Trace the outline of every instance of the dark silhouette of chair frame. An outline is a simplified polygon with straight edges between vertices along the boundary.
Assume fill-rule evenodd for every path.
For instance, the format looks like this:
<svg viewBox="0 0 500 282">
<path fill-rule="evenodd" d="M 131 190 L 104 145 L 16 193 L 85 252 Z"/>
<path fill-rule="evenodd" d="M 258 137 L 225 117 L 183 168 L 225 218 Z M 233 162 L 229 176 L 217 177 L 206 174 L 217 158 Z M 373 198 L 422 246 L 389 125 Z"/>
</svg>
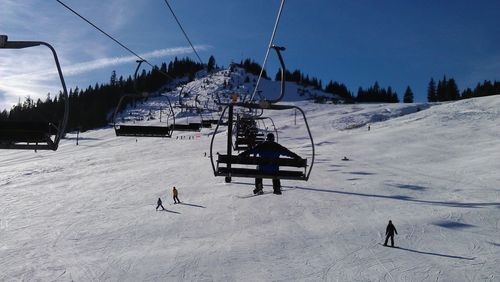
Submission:
<svg viewBox="0 0 500 282">
<path fill-rule="evenodd" d="M 47 121 L 0 121 L 0 149 L 14 149 L 43 150 L 57 150 L 59 142 L 64 135 L 69 115 L 69 104 L 67 90 L 66 86 L 57 55 L 55 49 L 48 43 L 40 41 L 9 41 L 7 35 L 0 35 L 0 49 L 20 49 L 43 45 L 49 48 L 53 55 L 63 90 L 60 96 L 64 101 L 64 112 L 62 118 L 57 124 Z"/>
<path fill-rule="evenodd" d="M 276 104 L 284 97 L 285 89 L 285 82 L 284 78 L 285 70 L 285 66 L 280 51 L 285 50 L 282 47 L 272 46 L 279 58 L 281 69 L 281 80 L 280 95 L 277 99 L 268 101 L 264 100 L 258 103 L 248 102 L 221 104 L 226 106 L 221 113 L 221 117 L 212 136 L 210 147 L 210 158 L 213 171 L 215 176 L 225 176 L 225 182 L 231 182 L 231 177 L 256 178 L 263 178 L 282 179 L 299 180 L 308 181 L 314 163 L 315 153 L 314 143 L 304 111 L 300 108 L 294 105 L 284 105 Z M 229 133 L 231 133 L 233 124 L 234 115 L 234 107 L 238 107 L 245 108 L 249 110 L 285 110 L 296 109 L 302 114 L 311 143 L 312 153 L 311 165 L 308 165 L 307 160 L 302 158 L 298 160 L 287 158 L 268 159 L 260 157 L 242 157 L 232 154 L 233 150 L 232 134 L 228 134 L 226 146 L 227 150 L 226 154 L 217 154 L 216 164 L 214 163 L 213 146 L 215 136 L 219 127 L 222 122 L 222 117 L 228 110 L 228 119 L 227 124 Z M 277 164 L 278 166 L 290 168 L 298 168 L 302 170 L 279 170 L 273 173 L 266 173 L 254 167 L 268 164 Z"/>
<path fill-rule="evenodd" d="M 134 74 L 134 88 L 137 94 L 126 94 L 121 97 L 113 115 L 113 125 L 115 132 L 116 136 L 133 137 L 153 137 L 172 138 L 172 132 L 175 127 L 175 117 L 173 113 L 173 109 L 170 100 L 167 96 L 163 96 L 168 100 L 168 108 L 170 109 L 170 113 L 167 117 L 167 124 L 171 115 L 173 119 L 173 123 L 169 125 L 163 126 L 138 125 L 128 124 L 117 124 L 116 120 L 118 111 L 122 108 L 123 102 L 125 98 L 131 98 L 142 99 L 147 97 L 150 95 L 147 93 L 139 94 L 136 83 L 137 83 L 137 74 L 141 64 L 143 61 L 141 60 L 137 61 L 138 65 Z"/>
</svg>

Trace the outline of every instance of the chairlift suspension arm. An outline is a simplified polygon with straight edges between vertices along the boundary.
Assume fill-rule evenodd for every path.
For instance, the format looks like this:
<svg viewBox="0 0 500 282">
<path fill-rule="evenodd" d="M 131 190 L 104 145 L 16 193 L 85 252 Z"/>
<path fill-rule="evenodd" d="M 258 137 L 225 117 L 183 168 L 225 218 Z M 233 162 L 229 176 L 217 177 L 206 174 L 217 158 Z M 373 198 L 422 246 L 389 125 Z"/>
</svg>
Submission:
<svg viewBox="0 0 500 282">
<path fill-rule="evenodd" d="M 315 148 L 313 138 L 311 133 L 310 128 L 308 124 L 307 119 L 304 112 L 300 107 L 296 106 L 291 106 L 294 108 L 300 111 L 304 119 L 304 120 L 307 130 L 311 142 L 312 154 L 311 165 L 310 163 L 309 169 L 306 175 L 306 180 L 308 180 L 313 167 L 314 162 L 315 158 Z"/>
<path fill-rule="evenodd" d="M 136 60 L 136 61 L 138 64 L 134 73 L 134 81 L 133 85 L 135 92 L 139 94 L 139 91 L 137 85 L 137 74 L 141 65 L 144 61 L 143 59 L 138 59 L 140 60 Z"/>
<path fill-rule="evenodd" d="M 210 150 L 209 155 L 210 159 L 214 174 L 214 176 L 217 176 L 216 172 L 216 168 L 213 159 L 213 145 L 215 137 L 217 133 L 219 127 L 222 123 L 223 118 L 225 113 L 227 110 L 231 105 L 229 103 L 222 111 L 220 115 L 219 121 L 212 134 L 212 137 L 210 145 Z M 228 134 L 230 134 L 229 131 Z"/>
<path fill-rule="evenodd" d="M 267 117 L 264 119 L 269 119 L 271 121 L 272 125 L 273 128 L 275 133 L 274 133 L 276 140 L 276 142 L 280 143 L 279 142 L 279 137 L 277 129 L 273 120 L 271 117 Z M 263 119 L 262 121 L 265 127 L 265 123 Z"/>
<path fill-rule="evenodd" d="M 233 104 L 230 104 L 229 106 L 228 119 L 228 123 L 227 128 L 228 132 L 227 141 L 227 153 L 228 155 L 232 155 L 232 133 L 233 113 Z M 224 182 L 228 183 L 232 181 L 231 180 L 230 176 L 228 177 L 226 177 L 226 181 Z M 228 169 L 231 169 L 231 164 L 227 164 Z"/>
<path fill-rule="evenodd" d="M 182 94 L 184 89 L 186 85 L 184 85 L 181 87 L 181 91 L 180 89 L 178 99 L 179 106 L 183 107 L 181 106 L 183 106 L 182 101 Z"/>
<path fill-rule="evenodd" d="M 268 46 L 262 67 L 252 95 L 249 101 L 253 101 L 258 89 L 263 72 L 265 68 L 266 64 L 269 54 L 270 49 L 272 48 L 275 36 L 279 22 L 280 21 L 285 2 L 285 0 L 281 0 L 281 2 L 277 17 L 275 23 L 271 37 Z"/>
<path fill-rule="evenodd" d="M 134 80 L 133 84 L 134 90 L 136 93 L 137 94 L 126 94 L 121 96 L 117 107 L 116 108 L 113 115 L 113 125 L 116 130 L 116 116 L 121 107 L 124 98 L 129 97 L 140 97 L 139 94 L 139 92 L 137 86 L 137 74 L 141 65 L 144 60 L 141 59 L 136 61 L 138 64 L 134 73 Z"/>
<path fill-rule="evenodd" d="M 283 58 L 280 52 L 285 50 L 285 48 L 284 47 L 280 47 L 273 45 L 272 47 L 276 52 L 277 53 L 280 64 L 281 81 L 280 88 L 280 95 L 277 99 L 273 100 L 269 100 L 268 102 L 272 104 L 276 103 L 282 100 L 285 94 L 285 70 L 286 70 Z"/>
</svg>

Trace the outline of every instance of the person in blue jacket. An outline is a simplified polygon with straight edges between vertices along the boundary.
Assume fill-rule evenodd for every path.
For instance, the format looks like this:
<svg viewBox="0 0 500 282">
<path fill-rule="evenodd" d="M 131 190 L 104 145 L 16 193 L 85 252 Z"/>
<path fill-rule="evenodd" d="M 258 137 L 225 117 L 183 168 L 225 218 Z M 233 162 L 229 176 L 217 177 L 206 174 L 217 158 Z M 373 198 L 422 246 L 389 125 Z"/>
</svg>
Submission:
<svg viewBox="0 0 500 282">
<path fill-rule="evenodd" d="M 239 156 L 248 156 L 252 154 L 258 155 L 260 157 L 270 159 L 278 159 L 281 155 L 289 157 L 296 159 L 301 159 L 301 157 L 296 154 L 285 147 L 275 142 L 273 133 L 268 133 L 266 137 L 266 141 L 259 144 L 253 148 L 247 150 L 239 154 Z M 264 164 L 258 166 L 258 170 L 263 172 L 267 174 L 271 173 L 277 173 L 279 170 L 279 164 Z M 254 194 L 263 194 L 263 182 L 262 178 L 255 178 L 255 189 L 253 190 Z M 273 194 L 281 194 L 281 184 L 279 178 L 273 178 Z"/>
</svg>

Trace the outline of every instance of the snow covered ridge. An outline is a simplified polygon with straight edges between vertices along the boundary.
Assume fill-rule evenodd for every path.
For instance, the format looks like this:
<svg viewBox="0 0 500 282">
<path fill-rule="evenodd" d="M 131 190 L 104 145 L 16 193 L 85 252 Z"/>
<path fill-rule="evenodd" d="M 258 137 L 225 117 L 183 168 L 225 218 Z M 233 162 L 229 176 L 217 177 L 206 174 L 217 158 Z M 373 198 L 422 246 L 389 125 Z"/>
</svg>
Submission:
<svg viewBox="0 0 500 282">
<path fill-rule="evenodd" d="M 369 126 L 375 123 L 385 121 L 393 118 L 415 113 L 427 109 L 431 106 L 427 103 L 417 104 L 419 103 L 407 104 L 397 104 L 392 103 L 388 104 L 359 104 L 340 106 L 343 115 L 337 119 L 333 124 L 333 127 L 339 129 L 351 129 Z"/>
<path fill-rule="evenodd" d="M 162 92 L 154 93 L 153 97 L 133 108 L 130 107 L 118 115 L 118 120 L 122 119 L 140 123 L 146 121 L 157 120 L 153 123 L 159 124 L 160 114 L 159 108 L 163 109 L 162 115 L 166 113 L 168 105 L 166 98 L 160 95 L 168 96 L 171 102 L 175 106 L 184 106 L 193 108 L 195 107 L 213 110 L 218 108 L 214 101 L 228 102 L 234 94 L 238 95 L 240 100 L 247 100 L 251 98 L 257 80 L 257 76 L 246 72 L 243 68 L 235 67 L 231 69 L 222 69 L 210 74 L 203 70 L 197 73 L 193 81 L 185 83 L 173 90 L 169 91 L 171 87 L 170 83 Z M 312 95 L 317 96 L 326 96 L 337 99 L 341 99 L 336 95 L 327 93 L 308 87 L 301 86 L 293 82 L 287 82 L 284 101 L 301 101 L 309 99 Z M 280 88 L 280 82 L 262 79 L 259 89 L 259 93 L 255 99 L 258 100 L 262 97 L 269 99 L 275 99 L 279 96 Z M 180 111 L 176 110 L 176 118 L 182 118 L 190 116 L 195 118 L 200 115 L 193 111 Z"/>
<path fill-rule="evenodd" d="M 293 102 L 306 111 L 318 157 L 308 182 L 283 181 L 283 195 L 269 193 L 251 198 L 254 179 L 235 179 L 230 185 L 213 176 L 209 161 L 204 155 L 209 147 L 211 129 L 205 128 L 194 138 L 168 138 L 116 138 L 112 127 L 81 133 L 79 145 L 75 147 L 75 134 L 68 134 L 56 152 L 0 151 L 0 281 L 327 281 L 500 281 L 500 245 L 500 177 L 500 96 L 491 96 L 455 102 L 438 104 L 416 111 L 416 105 L 388 104 L 322 105 L 304 101 Z M 279 142 L 300 155 L 307 156 L 309 142 L 304 134 L 303 123 L 292 111 L 269 112 L 279 130 Z M 396 248 L 383 247 L 388 220 L 393 221 L 398 233 L 395 237 Z M 215 151 L 225 149 L 225 139 L 223 135 L 214 143 Z M 172 186 L 177 187 L 181 204 L 173 205 Z M 154 211 L 160 196 L 167 211 Z M 271 182 L 264 180 L 264 192 L 272 191 Z M 346 130 L 356 124 L 366 125 Z M 346 155 L 350 161 L 341 161 Z M 158 97 L 147 101 L 153 103 Z"/>
<path fill-rule="evenodd" d="M 258 77 L 246 72 L 243 68 L 234 67 L 232 71 L 228 69 L 219 70 L 211 74 L 207 74 L 205 70 L 198 72 L 193 81 L 185 83 L 170 92 L 171 85 L 156 93 L 146 101 L 133 108 L 130 107 L 118 115 L 117 120 L 130 121 L 136 123 L 150 123 L 160 125 L 160 108 L 163 109 L 162 115 L 166 115 L 168 105 L 166 98 L 161 96 L 167 96 L 173 105 L 214 110 L 219 107 L 213 101 L 229 102 L 232 95 L 237 94 L 240 101 L 250 99 Z M 340 96 L 312 88 L 299 85 L 294 82 L 286 82 L 284 102 L 296 102 L 309 100 L 312 96 L 325 96 L 334 100 L 343 101 Z M 386 108 L 381 109 L 380 116 L 373 117 L 368 113 L 369 120 L 363 121 L 363 124 L 384 120 L 391 117 L 408 113 L 427 108 L 429 105 L 406 104 L 403 109 L 397 107 L 391 112 L 394 107 L 388 104 Z M 267 99 L 275 99 L 279 96 L 280 88 L 280 82 L 262 79 L 256 99 L 257 101 L 263 97 Z M 182 119 L 187 117 L 198 118 L 199 114 L 193 111 L 176 111 L 176 118 Z M 353 111 L 360 107 L 353 106 Z M 112 112 L 108 117 L 112 118 Z"/>
<path fill-rule="evenodd" d="M 243 68 L 237 67 L 219 70 L 209 74 L 204 70 L 199 71 L 195 76 L 194 80 L 184 84 L 183 95 L 183 103 L 194 106 L 196 97 L 198 104 L 202 106 L 209 102 L 209 107 L 213 107 L 213 101 L 218 98 L 222 101 L 229 101 L 231 95 L 235 94 L 239 95 L 240 100 L 249 99 L 253 93 L 253 90 L 257 81 L 257 76 L 246 72 Z M 312 88 L 299 85 L 293 82 L 286 82 L 285 96 L 283 101 L 301 101 L 309 99 L 313 96 L 325 96 L 340 99 L 337 95 L 327 93 Z M 258 100 L 262 95 L 268 99 L 274 99 L 279 96 L 280 86 L 280 82 L 262 79 L 259 88 L 259 92 L 256 98 Z M 160 90 L 157 94 L 168 95 L 172 101 L 177 102 L 179 93 L 182 87 L 169 91 L 170 85 Z M 176 82 L 186 81 L 188 78 L 179 80 Z M 162 103 L 161 99 L 155 102 Z"/>
</svg>

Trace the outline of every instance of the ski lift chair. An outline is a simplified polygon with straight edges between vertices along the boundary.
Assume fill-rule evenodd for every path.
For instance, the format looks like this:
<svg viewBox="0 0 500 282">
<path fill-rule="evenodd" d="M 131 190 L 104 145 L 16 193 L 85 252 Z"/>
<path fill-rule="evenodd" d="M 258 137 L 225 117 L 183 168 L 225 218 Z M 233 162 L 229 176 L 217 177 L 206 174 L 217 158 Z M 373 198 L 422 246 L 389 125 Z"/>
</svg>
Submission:
<svg viewBox="0 0 500 282">
<path fill-rule="evenodd" d="M 212 123 L 211 121 L 204 118 L 204 114 L 207 110 L 207 106 L 206 105 L 203 107 L 200 106 L 201 103 L 199 99 L 197 98 L 201 95 L 199 94 L 195 96 L 195 101 L 196 113 L 197 111 L 200 115 L 201 122 L 200 123 L 200 127 L 203 128 L 210 128 L 212 127 Z"/>
<path fill-rule="evenodd" d="M 220 98 L 217 91 L 212 93 L 212 97 L 213 103 L 212 108 L 209 108 L 208 103 L 206 104 L 206 108 L 211 114 L 211 119 L 209 120 L 213 125 L 217 125 L 219 122 L 219 118 L 215 118 L 213 117 L 213 113 L 216 112 L 220 114 L 222 110 L 222 106 L 220 104 Z M 222 122 L 224 123 L 221 125 L 226 125 L 228 124 L 223 124 L 226 122 Z"/>
<path fill-rule="evenodd" d="M 191 123 L 183 124 L 175 124 L 172 126 L 172 130 L 174 131 L 191 132 L 197 132 L 201 131 L 202 126 L 203 127 L 201 122 L 189 122 Z M 199 111 L 199 108 L 195 106 L 189 106 L 183 103 L 182 100 L 182 94 L 185 87 L 185 85 L 184 84 L 179 92 L 178 99 L 178 103 L 177 107 L 181 109 L 181 111 L 186 110 L 195 111 Z"/>
<path fill-rule="evenodd" d="M 199 132 L 203 126 L 201 122 L 189 122 L 185 124 L 177 123 L 171 126 L 173 131 L 192 132 Z M 194 108 L 187 106 L 181 106 L 182 109 L 186 109 L 187 110 L 191 109 L 192 110 Z"/>
<path fill-rule="evenodd" d="M 130 94 L 126 94 L 121 97 L 118 105 L 115 111 L 114 118 L 114 127 L 116 136 L 131 137 L 158 137 L 169 138 L 172 136 L 172 132 L 174 124 L 165 126 L 138 125 L 117 123 L 116 120 L 117 112 L 121 107 L 125 98 L 130 97 L 136 98 L 139 96 Z M 147 97 L 146 95 L 141 97 Z M 168 97 L 165 98 L 168 100 Z"/>
<path fill-rule="evenodd" d="M 64 112 L 62 118 L 56 123 L 45 121 L 0 121 L 0 149 L 17 149 L 40 150 L 57 150 L 60 140 L 64 135 L 68 119 L 69 111 L 69 107 L 68 96 L 66 86 L 57 55 L 55 50 L 50 44 L 39 41 L 9 41 L 7 35 L 0 35 L 0 49 L 20 49 L 43 45 L 47 47 L 52 51 L 59 76 L 62 85 L 63 91 L 60 97 L 64 100 Z"/>
<path fill-rule="evenodd" d="M 252 127 L 248 128 L 244 131 L 236 129 L 237 134 L 234 144 L 234 150 L 239 151 L 243 151 L 249 149 L 254 146 L 266 141 L 265 137 L 268 132 L 268 129 L 265 124 L 264 120 L 269 119 L 271 122 L 275 138 L 277 143 L 279 139 L 278 131 L 275 126 L 272 118 L 268 117 L 253 117 L 253 123 Z M 262 126 L 258 126 L 258 122 L 262 122 Z M 238 127 L 238 121 L 235 126 Z"/>
<path fill-rule="evenodd" d="M 202 120 L 201 119 L 202 127 L 205 128 L 210 128 L 213 126 L 211 125 L 217 124 L 218 120 L 214 121 L 212 110 L 211 111 L 208 107 L 208 100 L 207 100 L 201 112 L 201 116 Z"/>
<path fill-rule="evenodd" d="M 267 131 L 264 121 L 266 119 L 270 119 L 272 123 L 274 130 L 274 134 L 276 137 L 276 141 L 278 141 L 278 133 L 276 128 L 272 119 L 268 117 L 255 116 L 241 117 L 238 114 L 236 124 L 236 136 L 234 144 L 234 150 L 239 151 L 246 150 L 265 141 L 265 134 Z M 261 121 L 264 126 L 259 128 L 258 121 Z"/>
<path fill-rule="evenodd" d="M 146 98 L 150 95 L 147 92 L 142 94 L 126 94 L 121 97 L 113 115 L 113 127 L 114 127 L 116 136 L 133 137 L 156 137 L 171 138 L 173 129 L 175 126 L 175 118 L 173 114 L 173 109 L 170 100 L 168 96 L 164 96 L 168 102 L 168 108 L 170 111 L 167 117 L 167 125 L 165 126 L 136 125 L 130 124 L 117 124 L 116 120 L 118 111 L 121 110 L 124 105 L 125 98 L 132 98 L 139 99 Z M 135 72 L 134 77 L 134 87 L 136 92 L 138 93 L 137 86 L 136 88 L 137 74 L 140 66 L 143 60 L 138 60 L 138 65 Z M 171 115 L 173 118 L 173 124 L 168 125 L 168 120 Z M 161 107 L 160 110 L 160 117 L 161 115 Z"/>
<path fill-rule="evenodd" d="M 231 177 L 256 178 L 265 178 L 280 179 L 299 180 L 308 181 L 314 162 L 315 152 L 314 143 L 304 111 L 296 105 L 283 105 L 277 104 L 284 96 L 285 82 L 284 78 L 285 68 L 283 60 L 280 52 L 285 49 L 281 47 L 271 46 L 276 52 L 280 61 L 281 69 L 281 84 L 280 95 L 276 100 L 263 101 L 256 103 L 249 102 L 231 103 L 227 104 L 222 113 L 221 118 L 228 110 L 228 126 L 227 143 L 226 145 L 227 151 L 224 155 L 217 152 L 217 157 L 216 164 L 214 163 L 213 146 L 214 140 L 222 118 L 220 119 L 212 137 L 210 147 L 210 156 L 212 168 L 215 176 L 224 176 L 226 182 L 231 182 Z M 263 111 L 272 110 L 297 110 L 302 114 L 311 143 L 312 158 L 309 166 L 306 158 L 297 159 L 283 158 L 270 159 L 254 156 L 242 157 L 237 155 L 233 155 L 232 144 L 232 129 L 235 107 L 245 108 L 249 110 L 259 110 Z M 267 165 L 274 164 L 280 167 L 279 172 L 267 173 L 255 168 L 255 166 Z"/>
</svg>

